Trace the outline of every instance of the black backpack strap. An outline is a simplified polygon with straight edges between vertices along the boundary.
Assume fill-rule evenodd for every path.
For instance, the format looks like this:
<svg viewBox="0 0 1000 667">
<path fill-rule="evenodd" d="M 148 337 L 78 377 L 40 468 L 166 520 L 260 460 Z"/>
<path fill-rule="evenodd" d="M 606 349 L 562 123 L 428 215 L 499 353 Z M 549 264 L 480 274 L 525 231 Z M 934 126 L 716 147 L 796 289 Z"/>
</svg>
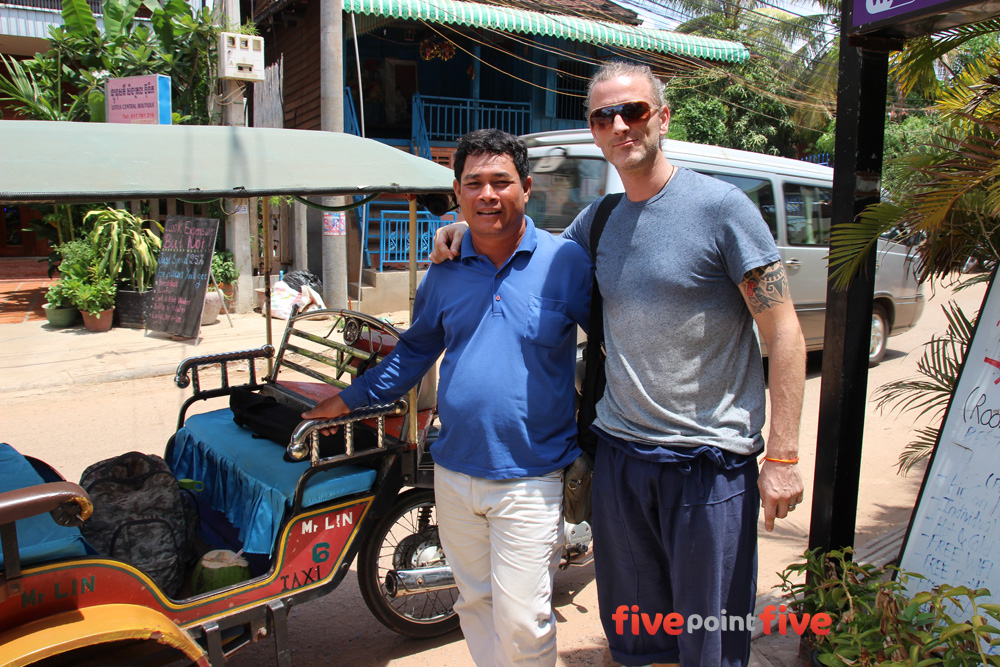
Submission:
<svg viewBox="0 0 1000 667">
<path fill-rule="evenodd" d="M 585 372 L 581 392 L 581 399 L 578 411 L 578 442 L 582 450 L 593 456 L 596 450 L 596 436 L 590 427 L 596 416 L 596 404 L 603 394 L 605 384 L 603 342 L 603 303 L 596 277 L 596 270 L 591 295 L 591 306 L 588 337 L 585 353 Z M 596 265 L 597 248 L 606 223 L 612 211 L 621 200 L 623 193 L 617 193 L 604 197 L 599 203 L 591 226 L 590 245 L 592 259 Z"/>
<path fill-rule="evenodd" d="M 590 248 L 592 260 L 596 266 L 596 257 L 598 245 L 611 212 L 619 203 L 625 193 L 616 193 L 614 194 L 606 195 L 599 204 L 592 222 L 590 237 Z"/>
</svg>

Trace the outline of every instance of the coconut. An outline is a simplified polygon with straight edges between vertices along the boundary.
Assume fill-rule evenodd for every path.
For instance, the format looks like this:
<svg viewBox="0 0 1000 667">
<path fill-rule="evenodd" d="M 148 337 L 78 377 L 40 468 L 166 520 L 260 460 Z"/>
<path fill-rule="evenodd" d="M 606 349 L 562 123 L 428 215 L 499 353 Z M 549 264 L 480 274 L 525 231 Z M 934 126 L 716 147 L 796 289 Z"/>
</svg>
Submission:
<svg viewBox="0 0 1000 667">
<path fill-rule="evenodd" d="M 196 595 L 237 584 L 250 578 L 250 571 L 248 563 L 241 555 L 228 550 L 214 550 L 205 554 L 194 570 L 192 578 L 192 594 Z"/>
</svg>

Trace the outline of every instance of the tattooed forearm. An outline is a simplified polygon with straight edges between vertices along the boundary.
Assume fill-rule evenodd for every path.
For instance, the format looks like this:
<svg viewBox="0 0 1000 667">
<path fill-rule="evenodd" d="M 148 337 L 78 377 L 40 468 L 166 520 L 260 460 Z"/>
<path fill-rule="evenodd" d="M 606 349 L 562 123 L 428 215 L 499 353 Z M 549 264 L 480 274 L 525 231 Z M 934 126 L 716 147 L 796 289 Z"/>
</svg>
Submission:
<svg viewBox="0 0 1000 667">
<path fill-rule="evenodd" d="M 746 300 L 753 314 L 758 314 L 774 305 L 788 300 L 789 296 L 786 278 L 782 263 L 778 261 L 771 264 L 748 271 L 744 276 L 743 287 L 745 291 Z"/>
</svg>

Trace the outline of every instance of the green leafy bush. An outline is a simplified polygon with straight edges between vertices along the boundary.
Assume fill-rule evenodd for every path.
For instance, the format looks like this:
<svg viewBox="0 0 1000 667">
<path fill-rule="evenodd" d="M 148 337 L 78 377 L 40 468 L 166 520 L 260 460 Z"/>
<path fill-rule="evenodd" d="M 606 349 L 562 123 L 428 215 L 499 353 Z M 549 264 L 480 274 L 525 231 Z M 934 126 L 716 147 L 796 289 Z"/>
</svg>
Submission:
<svg viewBox="0 0 1000 667">
<path fill-rule="evenodd" d="M 52 284 L 46 292 L 46 300 L 49 305 L 55 308 L 63 308 L 75 306 L 74 301 L 74 297 L 82 282 L 77 279 L 71 278 L 64 278 Z"/>
<path fill-rule="evenodd" d="M 125 288 L 141 291 L 151 288 L 155 277 L 162 240 L 154 231 L 162 232 L 162 225 L 156 221 L 145 220 L 124 210 L 107 208 L 89 211 L 83 220 L 94 225 L 90 237 L 90 242 L 96 250 L 96 271 L 102 275 L 106 274 Z"/>
<path fill-rule="evenodd" d="M 63 279 L 69 278 L 82 281 L 91 279 L 97 259 L 97 251 L 88 237 L 63 243 L 57 246 L 56 250 L 60 258 L 58 268 Z"/>
<path fill-rule="evenodd" d="M 229 251 L 218 251 L 213 254 L 211 266 L 212 273 L 216 281 L 221 284 L 234 284 L 239 277 L 239 272 L 236 267 L 233 257 L 233 253 Z"/>
<path fill-rule="evenodd" d="M 117 290 L 114 280 L 109 276 L 104 276 L 90 282 L 82 282 L 77 285 L 73 297 L 73 301 L 80 310 L 99 317 L 101 312 L 113 307 Z"/>
<path fill-rule="evenodd" d="M 811 636 L 811 642 L 820 662 L 825 665 L 884 665 L 916 667 L 930 666 L 991 665 L 1000 667 L 1000 655 L 987 655 L 984 648 L 999 646 L 1000 605 L 981 601 L 991 595 L 988 590 L 944 585 L 909 596 L 907 584 L 913 579 L 924 579 L 921 575 L 901 571 L 893 566 L 879 566 L 855 563 L 851 549 L 822 552 L 818 549 L 804 553 L 805 562 L 791 565 L 781 574 L 782 583 L 779 588 L 790 595 L 789 610 L 796 613 L 826 613 L 832 618 L 829 634 Z"/>
</svg>

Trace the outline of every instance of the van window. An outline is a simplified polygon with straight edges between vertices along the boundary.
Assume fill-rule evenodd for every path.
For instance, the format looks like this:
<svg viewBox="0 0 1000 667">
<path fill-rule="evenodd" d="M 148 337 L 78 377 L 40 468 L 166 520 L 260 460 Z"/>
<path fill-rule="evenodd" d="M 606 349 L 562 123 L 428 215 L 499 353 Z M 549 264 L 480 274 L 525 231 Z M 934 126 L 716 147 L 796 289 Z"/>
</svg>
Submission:
<svg viewBox="0 0 1000 667">
<path fill-rule="evenodd" d="M 783 187 L 785 203 L 788 245 L 817 246 L 825 246 L 829 244 L 830 236 L 832 189 L 791 183 L 785 183 Z"/>
<path fill-rule="evenodd" d="M 758 208 L 764 220 L 770 229 L 773 238 L 777 241 L 777 221 L 774 190 L 772 184 L 769 180 L 759 178 L 718 173 L 706 172 L 697 170 L 706 175 L 711 176 L 739 187 Z"/>
<path fill-rule="evenodd" d="M 603 194 L 607 165 L 603 158 L 573 158 L 559 155 L 531 159 L 532 188 L 526 211 L 537 227 L 556 232 L 560 232 L 567 227 L 584 208 Z"/>
</svg>

